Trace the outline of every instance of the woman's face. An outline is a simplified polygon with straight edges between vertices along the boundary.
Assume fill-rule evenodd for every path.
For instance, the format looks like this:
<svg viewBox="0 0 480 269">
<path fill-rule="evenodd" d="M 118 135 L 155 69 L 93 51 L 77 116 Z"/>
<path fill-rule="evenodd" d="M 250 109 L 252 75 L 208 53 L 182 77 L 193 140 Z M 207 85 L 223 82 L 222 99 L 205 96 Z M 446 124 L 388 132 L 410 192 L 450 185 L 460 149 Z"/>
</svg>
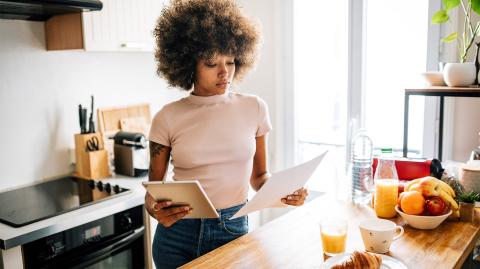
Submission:
<svg viewBox="0 0 480 269">
<path fill-rule="evenodd" d="M 235 70 L 235 64 L 233 56 L 219 54 L 215 54 L 211 59 L 199 60 L 196 67 L 196 75 L 194 83 L 194 95 L 205 96 L 223 94 L 228 89 L 233 78 Z"/>
</svg>

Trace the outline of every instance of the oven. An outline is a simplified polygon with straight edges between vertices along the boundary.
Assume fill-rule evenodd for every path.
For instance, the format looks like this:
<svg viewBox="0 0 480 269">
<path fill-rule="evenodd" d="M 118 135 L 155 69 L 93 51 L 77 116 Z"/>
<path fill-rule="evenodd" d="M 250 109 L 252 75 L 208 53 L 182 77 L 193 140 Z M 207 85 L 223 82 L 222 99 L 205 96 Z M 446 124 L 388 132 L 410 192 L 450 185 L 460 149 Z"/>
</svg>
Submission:
<svg viewBox="0 0 480 269">
<path fill-rule="evenodd" d="M 138 206 L 67 230 L 34 241 L 23 245 L 22 248 L 25 269 L 56 268 L 73 268 L 104 269 L 108 268 L 129 269 L 145 268 L 145 257 L 144 242 L 145 238 L 143 221 L 144 219 L 144 212 L 143 205 Z"/>
</svg>

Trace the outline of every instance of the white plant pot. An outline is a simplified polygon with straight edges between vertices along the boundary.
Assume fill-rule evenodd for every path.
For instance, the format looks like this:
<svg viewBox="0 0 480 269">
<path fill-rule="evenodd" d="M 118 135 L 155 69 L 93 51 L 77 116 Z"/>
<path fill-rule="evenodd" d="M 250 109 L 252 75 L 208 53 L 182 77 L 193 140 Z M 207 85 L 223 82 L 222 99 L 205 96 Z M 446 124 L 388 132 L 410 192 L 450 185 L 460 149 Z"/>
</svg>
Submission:
<svg viewBox="0 0 480 269">
<path fill-rule="evenodd" d="M 464 63 L 447 63 L 444 68 L 443 73 L 443 77 L 445 82 L 448 86 L 455 87 L 467 86 L 471 85 L 475 82 L 476 74 L 476 68 L 474 62 L 468 62 Z"/>
</svg>

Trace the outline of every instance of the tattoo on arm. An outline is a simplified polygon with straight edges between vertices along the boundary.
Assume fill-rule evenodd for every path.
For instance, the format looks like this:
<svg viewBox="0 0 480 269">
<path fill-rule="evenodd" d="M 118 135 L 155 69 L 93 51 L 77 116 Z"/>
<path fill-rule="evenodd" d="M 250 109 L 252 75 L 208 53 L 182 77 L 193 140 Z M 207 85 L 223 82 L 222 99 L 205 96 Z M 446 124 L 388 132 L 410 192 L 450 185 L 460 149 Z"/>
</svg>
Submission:
<svg viewBox="0 0 480 269">
<path fill-rule="evenodd" d="M 153 159 L 159 155 L 160 155 L 160 153 L 166 150 L 166 146 L 150 141 L 150 158 Z"/>
<path fill-rule="evenodd" d="M 151 161 L 149 165 L 149 170 L 148 171 L 150 175 L 153 175 L 154 171 L 153 167 L 155 167 L 151 164 L 153 163 Z"/>
</svg>

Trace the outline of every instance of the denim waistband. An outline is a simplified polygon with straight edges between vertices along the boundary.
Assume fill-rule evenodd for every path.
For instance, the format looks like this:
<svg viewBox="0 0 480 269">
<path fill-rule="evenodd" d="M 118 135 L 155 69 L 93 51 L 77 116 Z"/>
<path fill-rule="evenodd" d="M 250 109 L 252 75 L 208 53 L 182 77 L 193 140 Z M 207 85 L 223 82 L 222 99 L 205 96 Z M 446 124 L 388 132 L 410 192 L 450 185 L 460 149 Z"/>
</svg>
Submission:
<svg viewBox="0 0 480 269">
<path fill-rule="evenodd" d="M 219 209 L 215 210 L 218 212 L 219 216 L 219 220 L 225 220 L 230 218 L 231 217 L 241 209 L 246 203 L 242 203 L 242 204 L 228 208 L 217 210 Z"/>
</svg>

